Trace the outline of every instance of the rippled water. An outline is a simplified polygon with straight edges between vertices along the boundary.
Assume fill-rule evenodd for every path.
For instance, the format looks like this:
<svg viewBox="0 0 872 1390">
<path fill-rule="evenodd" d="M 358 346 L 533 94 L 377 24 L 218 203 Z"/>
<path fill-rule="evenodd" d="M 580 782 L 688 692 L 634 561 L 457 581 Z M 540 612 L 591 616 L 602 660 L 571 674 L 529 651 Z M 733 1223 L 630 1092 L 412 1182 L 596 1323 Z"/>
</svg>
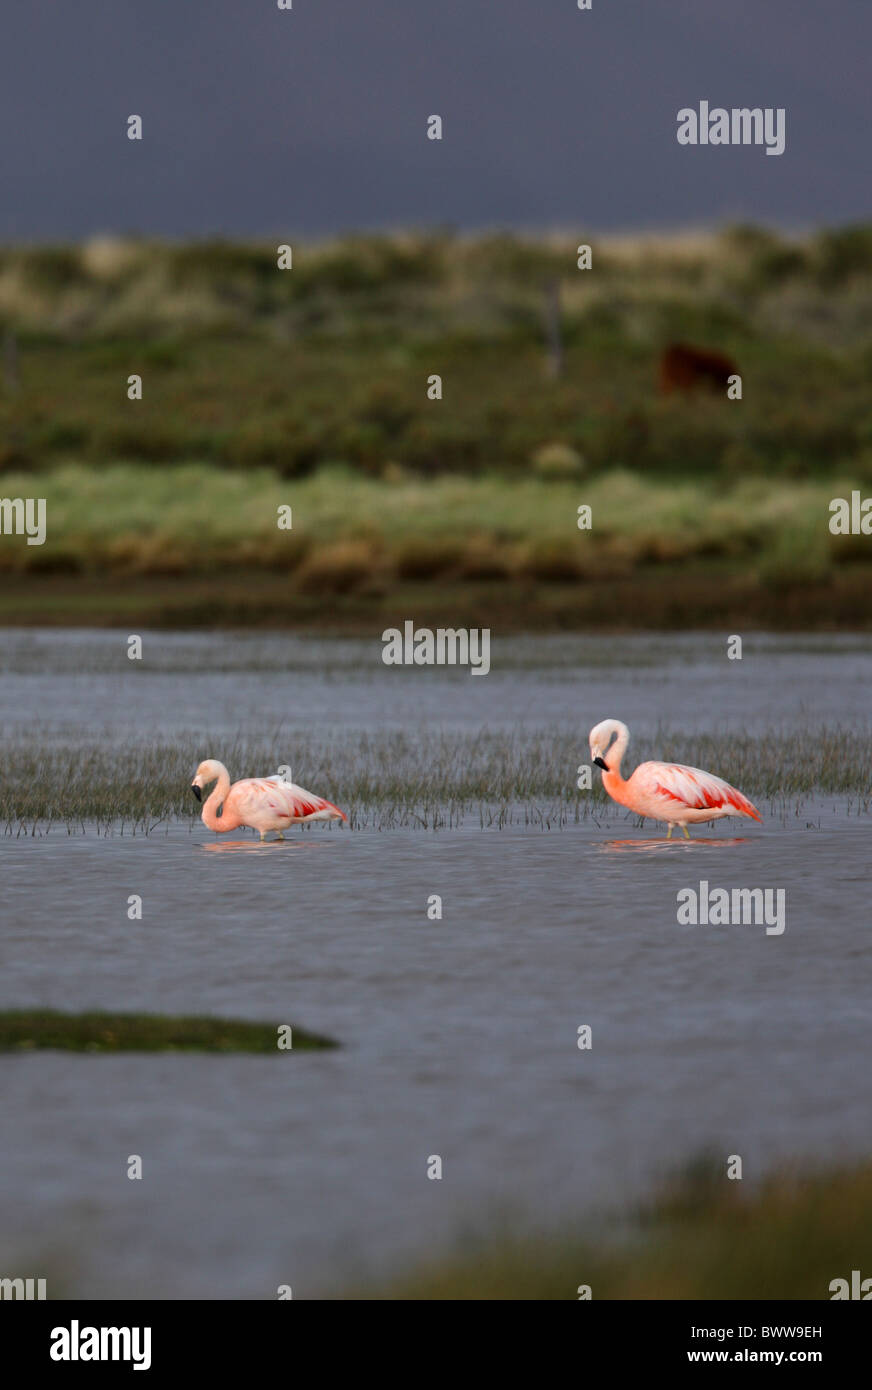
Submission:
<svg viewBox="0 0 872 1390">
<path fill-rule="evenodd" d="M 180 827 L 146 838 L 83 836 L 1 839 L 0 1006 L 209 1012 L 287 1022 L 335 1036 L 343 1045 L 335 1052 L 265 1057 L 24 1055 L 4 1058 L 0 1151 L 0 1263 L 34 1276 L 50 1266 L 68 1293 L 96 1297 L 268 1297 L 284 1282 L 301 1298 L 435 1253 L 461 1233 L 509 1217 L 538 1227 L 620 1203 L 705 1147 L 742 1155 L 748 1181 L 781 1159 L 868 1155 L 872 1125 L 866 1057 L 870 1031 L 869 818 L 830 798 L 753 826 L 732 822 L 689 843 L 665 843 L 657 826 L 638 829 L 622 813 L 556 831 L 318 832 L 277 846 Z M 3 634 L 0 714 L 4 731 L 68 728 L 145 736 L 151 731 L 298 728 L 333 720 L 344 729 L 564 722 L 577 710 L 581 729 L 612 713 L 638 728 L 801 727 L 824 720 L 848 727 L 867 718 L 872 656 L 864 639 L 748 639 L 742 664 L 725 661 L 725 641 L 704 637 L 494 642 L 491 676 L 382 668 L 377 644 L 145 634 L 146 662 L 132 671 L 121 634 Z M 786 932 L 776 937 L 759 925 L 679 925 L 676 893 L 700 884 L 786 889 Z M 143 1155 L 144 1181 L 126 1179 L 127 1155 Z M 143 921 L 127 920 L 127 897 L 143 896 Z M 593 1050 L 577 1049 L 578 1025 L 593 1027 Z M 427 1180 L 427 1158 L 442 1156 L 443 1181 Z M 429 895 L 442 895 L 443 919 L 427 919 Z"/>
<path fill-rule="evenodd" d="M 753 729 L 870 719 L 872 642 L 868 636 L 746 636 L 741 661 L 727 660 L 727 635 L 700 634 L 597 637 L 491 638 L 491 672 L 482 678 L 462 669 L 385 667 L 381 640 L 316 640 L 258 633 L 143 633 L 143 660 L 128 660 L 127 632 L 7 630 L 0 633 L 0 725 L 6 733 L 31 729 L 34 719 L 75 732 L 105 731 L 132 737 L 202 730 L 203 736 L 307 727 L 414 728 L 425 720 L 447 728 L 561 723 L 577 717 L 582 733 L 603 717 L 617 716 L 641 734 L 662 725 L 710 732 L 745 722 Z"/>
</svg>

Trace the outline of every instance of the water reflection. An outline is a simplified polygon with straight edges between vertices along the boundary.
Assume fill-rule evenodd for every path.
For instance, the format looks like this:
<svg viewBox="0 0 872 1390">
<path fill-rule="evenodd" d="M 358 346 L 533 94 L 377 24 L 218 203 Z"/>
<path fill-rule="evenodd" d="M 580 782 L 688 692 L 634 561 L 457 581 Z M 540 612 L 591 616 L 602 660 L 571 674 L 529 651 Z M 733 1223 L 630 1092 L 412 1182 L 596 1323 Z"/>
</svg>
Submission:
<svg viewBox="0 0 872 1390">
<path fill-rule="evenodd" d="M 202 843 L 197 848 L 210 852 L 236 853 L 245 852 L 260 852 L 272 850 L 316 851 L 328 848 L 328 846 L 300 839 L 290 840 L 280 840 L 276 839 L 264 841 L 256 839 L 248 840 L 225 840 Z"/>
<path fill-rule="evenodd" d="M 750 843 L 750 837 L 744 837 L 701 839 L 667 839 L 664 835 L 663 839 L 649 840 L 612 840 L 598 846 L 599 852 L 611 852 L 628 851 L 640 853 L 660 853 L 675 850 L 692 850 L 702 848 L 723 848 Z"/>
</svg>

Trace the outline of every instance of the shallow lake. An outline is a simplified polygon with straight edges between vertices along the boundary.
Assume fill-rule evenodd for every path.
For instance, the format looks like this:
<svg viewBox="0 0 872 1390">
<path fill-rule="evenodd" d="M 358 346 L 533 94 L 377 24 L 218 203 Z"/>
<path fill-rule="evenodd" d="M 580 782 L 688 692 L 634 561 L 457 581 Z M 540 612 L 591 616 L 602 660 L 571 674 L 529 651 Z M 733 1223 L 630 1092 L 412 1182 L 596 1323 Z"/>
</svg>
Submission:
<svg viewBox="0 0 872 1390">
<path fill-rule="evenodd" d="M 536 1229 L 618 1208 L 703 1150 L 741 1155 L 749 1183 L 779 1162 L 868 1156 L 872 1132 L 872 1083 L 865 1065 L 870 1033 L 869 819 L 850 798 L 816 797 L 752 824 L 728 821 L 688 842 L 665 843 L 662 828 L 614 813 L 554 830 L 316 830 L 275 845 L 180 824 L 146 837 L 50 834 L 1 838 L 0 1006 L 214 1013 L 294 1024 L 337 1038 L 340 1050 L 271 1057 L 6 1055 L 0 1143 L 0 1264 L 12 1275 L 55 1274 L 64 1293 L 87 1297 L 274 1297 L 280 1283 L 306 1298 L 434 1256 L 467 1234 L 514 1222 Z M 872 655 L 867 638 L 748 638 L 742 663 L 728 663 L 720 637 L 493 639 L 491 675 L 383 668 L 379 642 L 317 642 L 268 636 L 144 634 L 144 662 L 126 661 L 126 633 L 3 633 L 0 714 L 4 736 L 89 734 L 136 741 L 161 733 L 201 730 L 192 765 L 222 730 L 277 731 L 277 764 L 309 728 L 332 722 L 347 733 L 383 728 L 537 726 L 578 719 L 580 761 L 591 724 L 613 714 L 650 739 L 659 725 L 715 731 L 867 724 Z M 762 924 L 682 925 L 676 895 L 700 884 L 785 889 L 785 931 L 775 936 Z M 127 1180 L 129 1154 L 143 1156 L 143 1181 Z M 130 894 L 143 897 L 143 920 L 127 919 Z M 442 1157 L 442 1181 L 427 1180 L 428 1156 Z M 427 919 L 430 895 L 442 896 L 442 920 Z M 593 1048 L 578 1050 L 577 1029 L 591 1026 Z"/>
</svg>

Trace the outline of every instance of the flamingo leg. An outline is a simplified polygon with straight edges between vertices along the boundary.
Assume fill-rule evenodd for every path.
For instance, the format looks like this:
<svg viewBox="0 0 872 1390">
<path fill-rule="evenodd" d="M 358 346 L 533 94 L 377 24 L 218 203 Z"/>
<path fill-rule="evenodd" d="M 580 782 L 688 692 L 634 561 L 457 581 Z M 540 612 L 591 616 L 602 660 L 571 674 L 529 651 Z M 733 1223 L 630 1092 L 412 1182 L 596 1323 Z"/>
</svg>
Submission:
<svg viewBox="0 0 872 1390">
<path fill-rule="evenodd" d="M 673 829 L 672 823 L 669 823 L 667 835 L 667 840 L 671 840 Z"/>
<path fill-rule="evenodd" d="M 682 828 L 685 838 L 689 840 L 690 838 L 686 825 L 682 825 L 681 829 Z"/>
<path fill-rule="evenodd" d="M 262 844 L 266 839 L 267 831 L 260 831 L 260 840 Z"/>
<path fill-rule="evenodd" d="M 285 838 L 282 832 L 280 830 L 276 832 L 276 839 L 283 841 Z"/>
</svg>

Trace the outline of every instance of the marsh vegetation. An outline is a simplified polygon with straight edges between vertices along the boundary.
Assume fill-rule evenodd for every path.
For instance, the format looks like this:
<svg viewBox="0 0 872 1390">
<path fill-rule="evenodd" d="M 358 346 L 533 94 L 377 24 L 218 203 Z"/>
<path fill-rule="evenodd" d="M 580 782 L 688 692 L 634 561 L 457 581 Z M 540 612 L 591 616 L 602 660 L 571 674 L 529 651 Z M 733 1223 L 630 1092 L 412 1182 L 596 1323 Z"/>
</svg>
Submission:
<svg viewBox="0 0 872 1390">
<path fill-rule="evenodd" d="M 579 1284 L 589 1285 L 594 1299 L 647 1300 L 825 1300 L 835 1277 L 849 1280 L 872 1240 L 872 1164 L 839 1171 L 775 1171 L 759 1187 L 743 1192 L 744 1183 L 726 1181 L 722 1165 L 704 1157 L 693 1162 L 635 1212 L 594 1229 L 582 1225 L 559 1236 L 504 1235 L 459 1248 L 452 1257 L 419 1266 L 374 1294 L 353 1292 L 345 1297 L 423 1300 L 575 1300 Z"/>
<path fill-rule="evenodd" d="M 306 778 L 348 813 L 350 829 L 409 827 L 436 829 L 467 823 L 488 827 L 515 825 L 554 828 L 615 812 L 595 774 L 591 790 L 578 790 L 575 769 L 590 761 L 585 737 L 575 729 L 555 728 L 465 731 L 349 731 L 322 738 L 307 736 L 299 751 L 305 759 Z M 192 731 L 189 738 L 131 744 L 102 739 L 60 742 L 21 737 L 6 742 L 0 797 L 0 828 L 8 835 L 39 834 L 55 825 L 77 834 L 96 827 L 112 833 L 149 833 L 181 819 L 200 830 L 198 809 L 189 790 L 199 736 Z M 775 732 L 686 735 L 663 729 L 633 745 L 633 762 L 653 757 L 716 770 L 771 812 L 793 814 L 814 794 L 845 797 L 848 812 L 866 811 L 872 801 L 872 732 L 815 726 L 785 734 Z M 274 772 L 276 740 L 240 737 L 218 742 L 211 754 L 232 768 Z M 318 825 L 293 834 L 339 833 L 336 827 Z"/>
</svg>

